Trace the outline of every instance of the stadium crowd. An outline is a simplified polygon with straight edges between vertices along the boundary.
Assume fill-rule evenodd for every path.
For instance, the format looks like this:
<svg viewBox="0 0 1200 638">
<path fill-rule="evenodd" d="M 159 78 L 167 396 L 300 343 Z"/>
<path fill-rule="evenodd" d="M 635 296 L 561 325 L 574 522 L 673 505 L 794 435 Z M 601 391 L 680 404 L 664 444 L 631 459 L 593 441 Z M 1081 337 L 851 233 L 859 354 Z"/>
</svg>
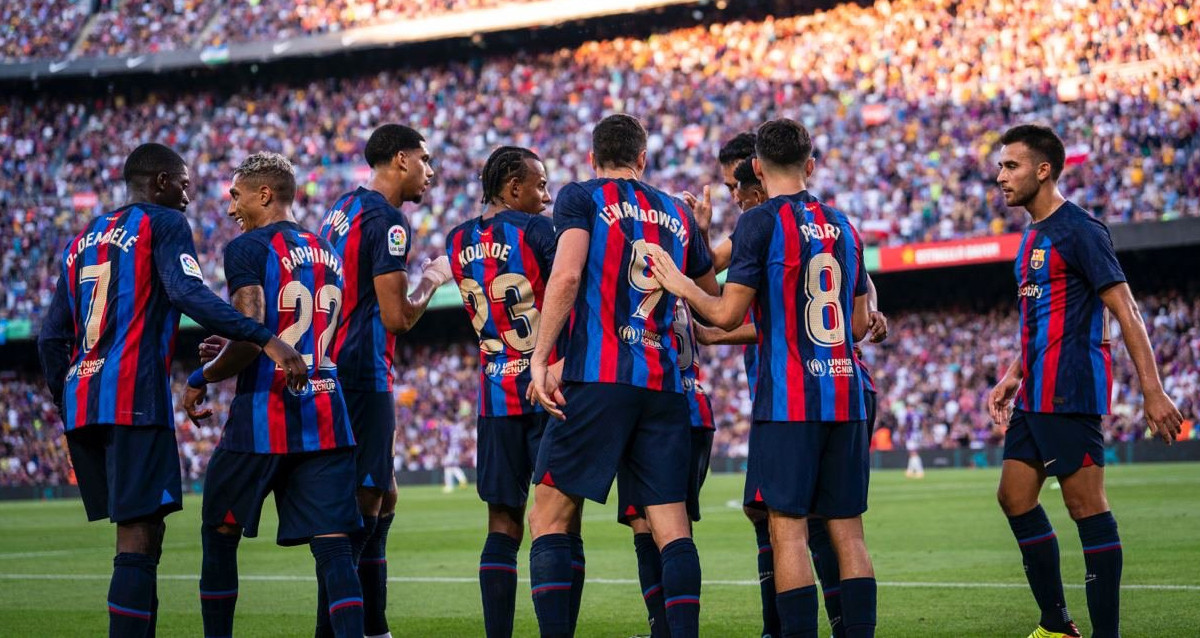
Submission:
<svg viewBox="0 0 1200 638">
<path fill-rule="evenodd" d="M 1002 443 L 1003 431 L 991 424 L 984 403 L 997 375 L 1017 352 L 1015 309 L 1008 305 L 982 315 L 958 311 L 933 311 L 892 315 L 886 343 L 866 346 L 864 354 L 879 389 L 878 427 L 888 429 L 893 448 L 978 448 Z M 400 346 L 395 389 L 397 422 L 396 463 L 398 472 L 438 469 L 450 464 L 474 468 L 476 395 L 478 380 L 478 352 L 474 343 L 442 345 Z M 61 484 L 71 480 L 61 422 L 40 379 L 8 379 L 0 383 L 0 486 Z M 1200 297 L 1191 290 L 1142 297 L 1139 301 L 1159 361 L 1164 387 L 1187 419 L 1194 419 L 1200 407 Z M 748 448 L 750 403 L 740 347 L 719 346 L 703 348 L 701 382 L 711 395 L 717 426 L 713 453 L 718 458 L 744 458 Z M 1112 414 L 1103 419 L 1108 443 L 1138 440 L 1146 435 L 1136 375 L 1114 321 Z M 185 480 L 198 481 L 217 442 L 233 391 L 233 382 L 224 382 L 209 392 L 215 415 L 199 427 L 190 422 L 177 402 L 175 422 Z M 182 396 L 186 373 L 181 369 L 175 374 L 175 397 Z M 1186 423 L 1184 438 L 1200 438 L 1200 429 Z"/>
<path fill-rule="evenodd" d="M 615 109 L 638 113 L 651 131 L 651 176 L 676 191 L 714 181 L 714 150 L 725 138 L 780 113 L 799 118 L 814 132 L 820 158 L 812 189 L 850 214 L 870 244 L 891 244 L 1012 232 L 1024 226 L 1024 214 L 999 202 L 993 181 L 996 134 L 1016 118 L 1047 121 L 1071 143 L 1070 168 L 1062 183 L 1067 196 L 1110 223 L 1172 218 L 1200 212 L 1200 8 L 1161 0 L 1139 3 L 1059 2 L 1029 30 L 1031 7 L 1006 0 L 947 2 L 914 0 L 859 7 L 847 4 L 817 15 L 692 27 L 641 39 L 615 39 L 537 55 L 502 56 L 335 79 L 272 83 L 230 95 L 213 90 L 164 89 L 136 99 L 117 94 L 85 100 L 8 95 L 0 104 L 0 146 L 13 150 L 0 160 L 0 198 L 9 218 L 0 233 L 0 278 L 28 282 L 5 292 L 0 319 L 33 319 L 48 302 L 56 271 L 54 261 L 80 214 L 97 212 L 123 202 L 119 150 L 153 139 L 178 148 L 191 163 L 194 189 L 190 210 L 202 263 L 219 284 L 221 250 L 237 229 L 224 219 L 228 173 L 245 155 L 258 150 L 281 151 L 301 167 L 300 221 L 309 224 L 342 192 L 365 178 L 360 157 L 367 131 L 384 118 L 400 119 L 425 132 L 435 155 L 437 179 L 422 208 L 410 210 L 417 258 L 441 253 L 445 231 L 477 211 L 479 160 L 498 143 L 535 147 L 547 161 L 552 187 L 588 175 L 586 124 Z M 718 237 L 733 228 L 732 203 L 718 190 L 715 223 Z M 1059 81 L 1089 70 L 1075 96 L 1059 94 Z M 1149 59 L 1140 72 L 1121 63 Z M 872 32 L 873 38 L 845 38 L 851 32 Z"/>
</svg>

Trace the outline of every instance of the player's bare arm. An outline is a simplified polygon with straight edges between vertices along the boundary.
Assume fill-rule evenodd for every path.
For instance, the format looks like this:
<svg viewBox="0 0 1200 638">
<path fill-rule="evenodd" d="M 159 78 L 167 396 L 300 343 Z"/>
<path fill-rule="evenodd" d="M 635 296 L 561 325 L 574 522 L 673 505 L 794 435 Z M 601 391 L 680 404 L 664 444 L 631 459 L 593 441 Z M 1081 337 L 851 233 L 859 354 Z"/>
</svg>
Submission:
<svg viewBox="0 0 1200 638">
<path fill-rule="evenodd" d="M 265 349 L 251 342 L 225 340 L 223 347 L 216 356 L 201 368 L 205 382 L 217 382 L 235 376 L 252 363 Z M 241 287 L 233 293 L 231 301 L 234 308 L 246 316 L 261 322 L 265 320 L 265 304 L 263 287 L 255 285 Z M 194 422 L 210 417 L 212 412 L 211 408 L 198 409 L 207 396 L 207 385 L 194 386 L 189 384 L 185 392 L 183 404 L 188 415 Z"/>
<path fill-rule="evenodd" d="M 1181 431 L 1182 415 L 1163 389 L 1149 338 L 1143 320 L 1127 283 L 1117 283 L 1100 293 L 1100 299 L 1118 321 L 1125 344 L 1136 369 L 1143 393 L 1143 408 L 1146 419 L 1153 433 L 1169 445 L 1174 441 Z"/>
<path fill-rule="evenodd" d="M 698 342 L 703 345 L 749 345 L 757 342 L 757 331 L 753 323 L 746 323 L 731 331 L 705 325 L 694 321 L 693 330 Z"/>
<path fill-rule="evenodd" d="M 711 248 L 711 256 L 715 272 L 721 272 L 727 270 L 732 260 L 733 242 L 728 238 Z"/>
<path fill-rule="evenodd" d="M 694 219 L 697 223 L 697 227 L 706 239 L 708 239 L 711 226 L 712 214 L 712 207 L 710 191 L 710 187 L 706 184 L 702 190 L 702 194 L 700 198 L 689 192 L 681 193 L 681 197 L 687 205 L 692 210 Z"/>
<path fill-rule="evenodd" d="M 867 298 L 868 325 L 869 339 L 872 343 L 879 343 L 887 339 L 888 333 L 888 324 L 886 316 L 878 310 L 878 294 L 872 279 L 867 275 L 867 285 L 868 289 Z"/>
<path fill-rule="evenodd" d="M 451 279 L 452 275 L 447 257 L 443 255 L 435 259 L 424 261 L 422 275 L 415 289 L 410 292 L 407 271 L 395 271 L 374 277 L 374 285 L 380 308 L 380 317 L 384 327 L 388 332 L 398 335 L 410 331 L 426 310 L 436 290 L 442 285 Z"/>
<path fill-rule="evenodd" d="M 564 231 L 558 241 L 555 259 L 546 288 L 544 303 L 538 327 L 537 342 L 530 361 L 532 378 L 530 387 L 534 398 L 549 413 L 559 419 L 565 418 L 560 408 L 566 402 L 556 383 L 551 387 L 548 360 L 557 339 L 567 321 L 575 302 L 588 253 L 590 234 L 582 229 L 572 228 Z"/>
<path fill-rule="evenodd" d="M 725 330 L 735 330 L 742 322 L 756 292 L 753 288 L 735 283 L 727 283 L 721 291 L 716 291 L 715 276 L 712 277 L 710 286 L 708 280 L 711 271 L 694 282 L 680 271 L 670 256 L 660 247 L 652 245 L 648 251 L 651 269 L 655 277 L 668 292 L 684 299 L 696 313 L 703 317 L 716 327 Z"/>
<path fill-rule="evenodd" d="M 994 423 L 999 426 L 1006 427 L 1010 418 L 1015 396 L 1019 388 L 1023 377 L 1020 357 L 1018 356 L 1010 365 L 998 383 L 989 393 L 988 404 L 989 413 Z"/>
</svg>

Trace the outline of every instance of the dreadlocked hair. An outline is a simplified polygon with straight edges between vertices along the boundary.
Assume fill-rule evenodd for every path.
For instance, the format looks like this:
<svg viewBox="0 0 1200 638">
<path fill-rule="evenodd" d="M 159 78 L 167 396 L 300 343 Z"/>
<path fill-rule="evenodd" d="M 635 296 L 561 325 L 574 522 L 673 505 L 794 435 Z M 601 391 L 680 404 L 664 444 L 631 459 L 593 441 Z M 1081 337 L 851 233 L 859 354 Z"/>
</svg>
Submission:
<svg viewBox="0 0 1200 638">
<path fill-rule="evenodd" d="M 530 150 L 522 147 L 510 146 L 501 146 L 492 152 L 485 164 L 480 176 L 482 184 L 482 194 L 481 203 L 488 205 L 499 199 L 505 185 L 512 179 L 524 180 L 529 169 L 525 160 L 540 160 L 539 156 Z"/>
</svg>

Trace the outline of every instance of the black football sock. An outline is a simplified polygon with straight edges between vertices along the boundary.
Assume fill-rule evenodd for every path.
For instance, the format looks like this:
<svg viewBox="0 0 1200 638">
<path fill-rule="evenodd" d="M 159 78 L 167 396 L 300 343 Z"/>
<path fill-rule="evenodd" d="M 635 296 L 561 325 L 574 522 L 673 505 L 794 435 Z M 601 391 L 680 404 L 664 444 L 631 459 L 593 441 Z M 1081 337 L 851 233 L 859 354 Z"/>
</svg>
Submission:
<svg viewBox="0 0 1200 638">
<path fill-rule="evenodd" d="M 1065 601 L 1060 571 L 1060 554 L 1056 535 L 1042 507 L 1038 505 L 1034 509 L 1019 516 L 1009 517 L 1008 521 L 1021 550 L 1026 576 L 1033 594 L 1041 612 L 1040 624 L 1049 631 L 1063 631 L 1067 629 L 1071 620 Z"/>
<path fill-rule="evenodd" d="M 854 578 L 841 581 L 841 592 L 843 615 L 844 637 L 849 638 L 874 638 L 876 623 L 877 595 L 877 584 L 875 578 Z"/>
<path fill-rule="evenodd" d="M 367 540 L 358 561 L 358 573 L 363 592 L 366 636 L 384 635 L 390 632 L 386 616 L 387 594 L 387 571 L 386 544 L 389 531 L 395 516 L 394 513 L 378 517 L 374 526 L 374 530 Z"/>
<path fill-rule="evenodd" d="M 213 638 L 233 636 L 234 615 L 238 596 L 238 572 L 237 555 L 240 535 L 221 533 L 206 524 L 201 531 L 203 556 L 200 583 L 201 610 L 205 637 Z"/>
<path fill-rule="evenodd" d="M 671 638 L 665 611 L 662 584 L 662 561 L 660 553 L 650 533 L 634 534 L 634 542 L 637 559 L 639 581 L 647 611 L 652 638 Z"/>
<path fill-rule="evenodd" d="M 570 622 L 572 579 L 572 542 L 568 534 L 547 534 L 536 539 L 531 543 L 530 562 L 531 594 L 542 638 L 568 638 L 571 634 Z"/>
<path fill-rule="evenodd" d="M 145 636 L 149 631 L 153 610 L 153 601 L 156 582 L 156 561 L 152 556 L 138 553 L 121 553 L 116 555 L 113 562 L 114 566 L 108 596 L 108 606 L 110 623 L 109 636 Z"/>
<path fill-rule="evenodd" d="M 328 611 L 331 625 L 335 636 L 339 638 L 364 636 L 364 618 L 361 586 L 354 568 L 354 561 L 350 540 L 346 537 L 317 537 L 310 540 L 310 549 L 315 559 L 318 575 L 325 583 L 328 596 Z"/>
<path fill-rule="evenodd" d="M 826 521 L 822 519 L 809 517 L 807 521 L 809 548 L 812 556 L 815 573 L 819 582 L 833 638 L 842 638 L 845 629 L 842 616 L 842 597 L 838 559 L 827 530 Z"/>
<path fill-rule="evenodd" d="M 818 638 L 818 612 L 817 589 L 815 585 L 790 590 L 777 594 L 777 606 L 781 627 L 780 635 L 786 638 Z"/>
<path fill-rule="evenodd" d="M 700 597 L 701 591 L 701 568 L 696 547 L 692 539 L 684 537 L 673 541 L 661 549 L 664 604 L 672 638 L 695 638 L 699 632 Z"/>
<path fill-rule="evenodd" d="M 517 561 L 519 542 L 506 534 L 498 532 L 492 532 L 488 534 L 480 559 L 479 578 L 483 607 L 485 631 L 488 638 L 511 638 L 513 631 L 513 627 L 518 576 Z"/>
<path fill-rule="evenodd" d="M 1082 543 L 1086 568 L 1085 587 L 1093 638 L 1110 638 L 1119 636 L 1120 585 L 1123 562 L 1123 553 L 1116 522 L 1111 512 L 1105 512 L 1077 521 L 1078 532 Z"/>
<path fill-rule="evenodd" d="M 754 523 L 758 552 L 757 557 L 763 620 L 762 635 L 777 638 L 780 634 L 780 621 L 777 609 L 773 563 L 773 552 L 770 538 L 768 521 L 764 520 Z"/>
</svg>

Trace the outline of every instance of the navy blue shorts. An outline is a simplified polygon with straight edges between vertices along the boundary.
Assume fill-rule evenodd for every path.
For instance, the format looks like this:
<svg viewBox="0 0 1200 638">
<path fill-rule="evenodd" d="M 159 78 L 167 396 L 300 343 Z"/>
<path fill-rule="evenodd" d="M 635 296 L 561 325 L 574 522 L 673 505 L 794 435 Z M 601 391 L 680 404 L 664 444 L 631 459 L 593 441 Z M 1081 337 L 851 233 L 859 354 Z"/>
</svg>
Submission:
<svg viewBox="0 0 1200 638">
<path fill-rule="evenodd" d="M 352 448 L 297 454 L 259 454 L 234 451 L 218 448 L 211 457 L 204 486 L 202 510 L 203 524 L 214 527 L 224 524 L 241 526 L 246 537 L 256 537 L 262 508 L 268 494 L 274 491 L 279 523 L 277 544 L 288 546 L 307 543 L 313 536 L 354 532 L 362 527 L 354 481 L 355 469 Z"/>
<path fill-rule="evenodd" d="M 827 518 L 846 518 L 858 516 L 866 511 L 869 476 L 869 435 L 864 421 L 836 422 L 788 422 L 756 421 L 751 428 L 744 504 L 768 508 L 794 516 L 816 515 Z"/>
<path fill-rule="evenodd" d="M 701 520 L 699 494 L 708 473 L 714 435 L 714 430 L 705 428 L 692 427 L 688 492 L 686 504 L 689 517 L 694 523 Z M 631 490 L 629 475 L 623 464 L 617 475 L 618 497 L 618 510 L 617 521 L 628 526 L 633 518 L 645 518 L 644 507 L 631 502 L 626 496 Z"/>
<path fill-rule="evenodd" d="M 166 427 L 93 424 L 66 432 L 69 454 L 88 519 L 92 521 L 108 518 L 114 523 L 125 523 L 152 516 L 163 516 L 182 509 L 182 499 L 180 459 L 174 430 Z"/>
<path fill-rule="evenodd" d="M 877 397 L 876 392 L 870 391 L 865 391 L 862 393 L 866 414 L 866 422 L 868 437 L 873 433 L 876 427 Z"/>
<path fill-rule="evenodd" d="M 569 495 L 582 497 L 601 503 L 606 501 L 619 466 L 624 463 L 629 473 L 630 499 L 643 505 L 657 505 L 686 501 L 687 494 L 691 426 L 687 400 L 683 394 L 657 391 L 616 383 L 570 383 L 565 386 L 565 421 L 551 419 L 546 428 L 534 473 L 536 484 L 546 483 Z"/>
<path fill-rule="evenodd" d="M 505 417 L 477 417 L 477 490 L 481 499 L 491 505 L 521 508 L 526 504 L 533 471 L 548 417 L 544 412 Z"/>
<path fill-rule="evenodd" d="M 1041 463 L 1047 475 L 1061 477 L 1070 475 L 1082 467 L 1093 465 L 1104 466 L 1104 441 L 1100 415 L 1039 413 L 1014 410 L 1005 435 L 1003 459 Z"/>
<path fill-rule="evenodd" d="M 396 424 L 393 395 L 389 392 L 366 392 L 343 390 L 352 430 L 355 438 L 354 458 L 357 469 L 356 486 L 391 491 L 395 491 L 394 468 Z"/>
</svg>

